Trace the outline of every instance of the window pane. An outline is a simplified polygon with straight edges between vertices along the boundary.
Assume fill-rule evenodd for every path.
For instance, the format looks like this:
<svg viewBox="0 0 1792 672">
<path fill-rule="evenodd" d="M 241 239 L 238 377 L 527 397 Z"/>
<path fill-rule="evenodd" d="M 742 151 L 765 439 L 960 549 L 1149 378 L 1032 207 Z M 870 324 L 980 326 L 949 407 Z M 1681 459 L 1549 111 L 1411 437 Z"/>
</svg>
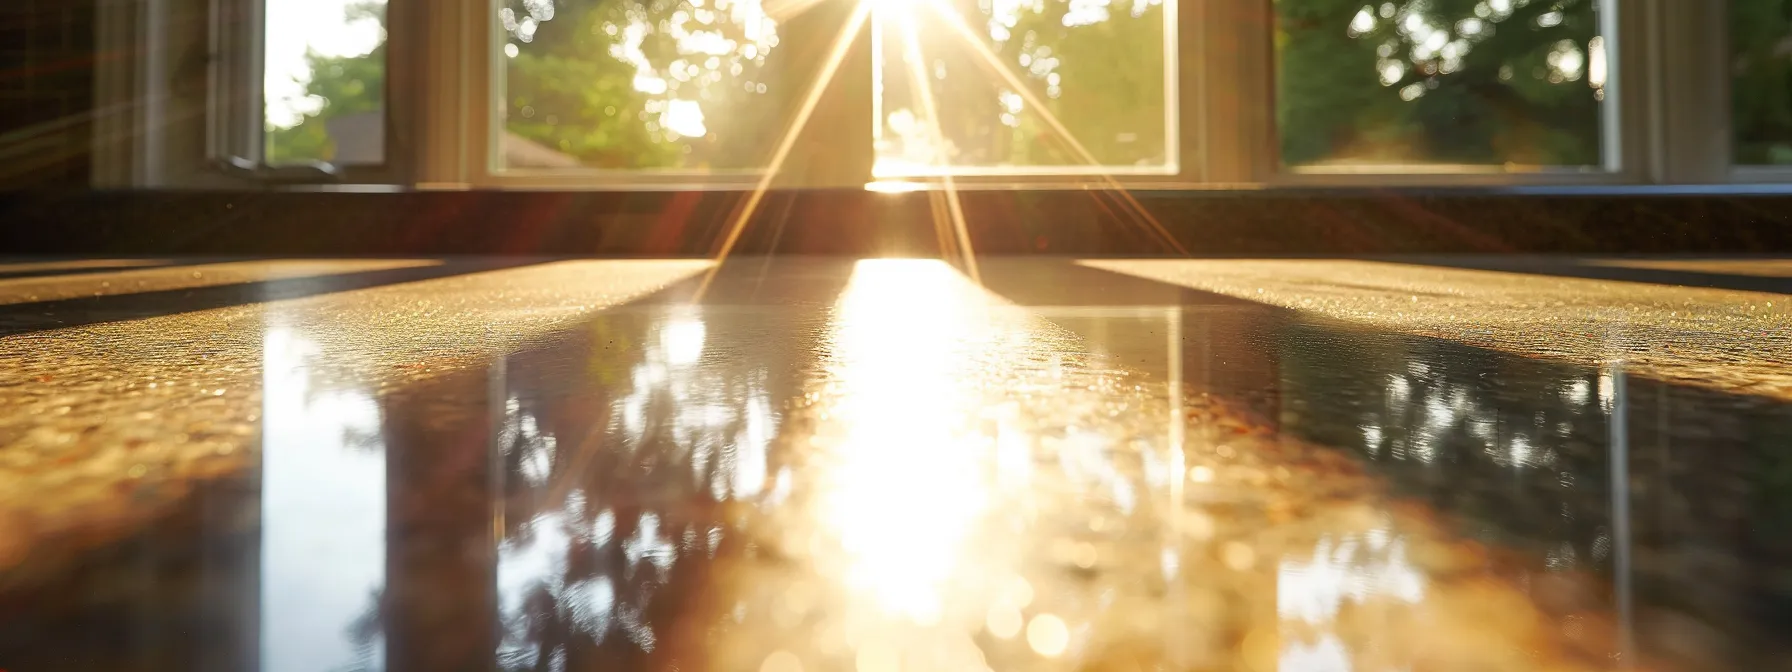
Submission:
<svg viewBox="0 0 1792 672">
<path fill-rule="evenodd" d="M 504 106 L 497 165 L 510 168 L 568 168 L 726 170 L 750 169 L 766 165 L 786 121 L 788 106 L 807 89 L 814 62 L 805 64 L 787 56 L 791 46 L 782 39 L 783 25 L 757 0 L 504 0 L 497 16 L 505 35 Z M 816 36 L 824 43 L 834 36 Z"/>
<path fill-rule="evenodd" d="M 1174 46 L 1174 27 L 1166 21 L 1168 0 L 945 0 L 941 3 L 890 1 L 879 4 L 874 15 L 875 172 L 879 177 L 944 173 L 1089 172 L 1174 172 L 1176 164 L 1173 84 L 1166 79 L 1166 55 Z"/>
<path fill-rule="evenodd" d="M 1362 0 L 1275 0 L 1278 62 L 1277 111 L 1283 162 L 1292 165 L 1505 164 L 1509 166 L 1591 166 L 1601 164 L 1601 106 L 1609 73 L 1603 40 L 1599 35 L 1601 8 L 1596 0 L 1407 0 L 1375 3 Z"/>
<path fill-rule="evenodd" d="M 1785 0 L 1730 0 L 1732 60 L 1734 64 L 1732 94 L 1735 163 L 1747 165 L 1792 165 L 1792 3 Z"/>
<path fill-rule="evenodd" d="M 265 65 L 265 162 L 276 165 L 320 161 L 342 164 L 378 164 L 384 161 L 385 0 L 266 0 Z"/>
</svg>

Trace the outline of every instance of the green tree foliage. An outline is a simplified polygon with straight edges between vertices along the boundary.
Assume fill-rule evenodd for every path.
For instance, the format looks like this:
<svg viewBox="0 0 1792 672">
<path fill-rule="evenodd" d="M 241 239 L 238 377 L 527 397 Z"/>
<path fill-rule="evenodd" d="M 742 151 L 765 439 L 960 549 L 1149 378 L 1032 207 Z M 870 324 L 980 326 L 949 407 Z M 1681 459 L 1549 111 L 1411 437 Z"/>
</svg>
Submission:
<svg viewBox="0 0 1792 672">
<path fill-rule="evenodd" d="M 1730 35 L 1735 68 L 1732 89 L 1735 158 L 1736 163 L 1756 165 L 1792 163 L 1792 3 L 1785 0 L 1730 0 Z"/>
<path fill-rule="evenodd" d="M 961 13 L 1000 60 L 1099 163 L 1106 166 L 1161 165 L 1167 162 L 1165 111 L 1173 99 L 1166 97 L 1163 8 L 1160 0 L 1110 0 L 1107 4 L 1064 0 L 965 0 L 957 4 Z M 1032 109 L 967 45 L 923 13 L 917 23 L 922 33 L 921 44 L 939 101 L 942 130 L 952 144 L 950 160 L 956 165 L 1081 166 L 1087 164 L 1050 126 L 1043 115 Z M 896 108 L 920 106 L 909 90 L 913 78 L 895 50 L 886 46 L 886 115 Z"/>
<path fill-rule="evenodd" d="M 1284 161 L 1291 164 L 1330 162 L 1435 162 L 1477 164 L 1590 165 L 1600 162 L 1600 89 L 1592 85 L 1598 20 L 1595 0 L 1406 0 L 1376 3 L 1370 0 L 1277 0 L 1277 115 Z"/>
<path fill-rule="evenodd" d="M 758 4 L 731 0 L 506 0 L 499 17 L 508 33 L 505 91 L 505 130 L 591 166 L 618 169 L 687 168 L 742 168 L 762 165 L 768 152 L 763 137 L 780 107 L 773 99 L 791 92 L 777 88 L 782 72 L 776 60 L 777 29 L 758 9 Z M 703 135 L 679 135 L 679 123 L 666 123 L 681 111 L 701 110 Z"/>
<path fill-rule="evenodd" d="M 382 110 L 384 101 L 386 49 L 383 41 L 368 54 L 348 56 L 328 56 L 309 51 L 305 57 L 311 74 L 305 85 L 306 95 L 320 100 L 321 106 L 317 113 L 304 115 L 296 125 L 283 128 L 270 125 L 266 128 L 265 149 L 267 162 L 274 165 L 306 161 L 331 161 L 336 155 L 336 145 L 325 127 L 331 119 Z M 371 20 L 385 25 L 385 1 L 367 0 L 349 6 L 346 18 L 349 23 Z"/>
<path fill-rule="evenodd" d="M 1598 0 L 1276 0 L 1277 118 L 1284 162 L 1295 164 L 1335 162 L 1431 162 L 1539 165 L 1591 165 L 1600 162 L 1601 88 L 1594 86 Z M 815 63 L 787 63 L 792 27 L 769 24 L 755 3 L 725 0 L 507 0 L 501 8 L 509 55 L 502 70 L 503 130 L 587 166 L 614 168 L 749 168 L 761 164 Z M 1103 164 L 1160 164 L 1165 160 L 1163 6 L 1146 0 L 962 0 L 956 4 L 975 31 L 1005 33 L 986 42 Z M 1080 165 L 1035 110 L 1017 110 L 1006 85 L 951 35 L 921 22 L 929 70 L 949 74 L 934 82 L 953 162 L 962 165 Z M 1741 158 L 1753 162 L 1792 160 L 1792 96 L 1787 0 L 1734 0 L 1737 130 Z M 292 128 L 269 128 L 271 160 L 330 159 L 336 153 L 323 124 L 336 117 L 381 109 L 384 46 L 360 57 L 311 56 L 307 93 L 325 102 Z M 701 109 L 703 132 L 692 137 L 668 127 L 673 100 Z M 908 75 L 900 65 L 885 72 L 887 112 L 919 102 L 903 91 Z M 383 19 L 383 4 L 368 1 L 350 15 Z M 1098 21 L 1070 16 L 1094 6 L 1105 14 Z M 991 21 L 1006 2 L 1011 26 Z"/>
</svg>

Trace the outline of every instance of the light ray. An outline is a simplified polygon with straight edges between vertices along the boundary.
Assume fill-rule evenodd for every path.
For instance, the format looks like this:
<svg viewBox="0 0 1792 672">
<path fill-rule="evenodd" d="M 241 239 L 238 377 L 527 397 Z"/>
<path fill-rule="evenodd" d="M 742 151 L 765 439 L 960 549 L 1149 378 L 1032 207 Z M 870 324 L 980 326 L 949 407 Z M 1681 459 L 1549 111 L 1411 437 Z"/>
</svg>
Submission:
<svg viewBox="0 0 1792 672">
<path fill-rule="evenodd" d="M 870 1 L 861 0 L 843 26 L 805 99 L 781 138 L 764 173 L 736 215 L 711 267 L 702 280 L 692 300 L 700 301 L 713 281 L 722 264 L 735 246 L 748 221 L 762 200 L 772 181 L 782 169 L 797 139 L 812 115 L 828 85 L 833 79 L 859 32 L 866 22 L 871 8 Z"/>
<path fill-rule="evenodd" d="M 932 138 L 937 161 L 946 146 L 938 109 L 925 69 L 912 14 L 902 13 L 898 21 L 904 52 L 904 60 L 908 63 L 911 78 L 920 100 L 924 118 Z M 940 177 L 946 209 L 951 223 L 953 238 L 967 274 L 974 283 L 981 285 L 980 274 L 969 237 L 967 224 L 953 177 L 947 172 Z M 935 220 L 937 230 L 939 221 L 936 213 Z M 943 246 L 942 253 L 951 254 Z"/>
<path fill-rule="evenodd" d="M 780 23 L 786 22 L 795 17 L 824 2 L 826 0 L 766 0 L 762 5 L 763 11 L 771 18 Z"/>
<path fill-rule="evenodd" d="M 1032 91 L 978 36 L 951 7 L 946 6 L 939 0 L 916 0 L 931 9 L 951 31 L 959 37 L 1000 77 L 1063 139 L 1079 159 L 1097 167 L 1102 165 Z M 1097 175 L 1145 222 L 1149 231 L 1155 234 L 1168 246 L 1180 254 L 1187 255 L 1187 251 L 1148 210 L 1143 207 L 1111 174 L 1104 171 Z"/>
</svg>

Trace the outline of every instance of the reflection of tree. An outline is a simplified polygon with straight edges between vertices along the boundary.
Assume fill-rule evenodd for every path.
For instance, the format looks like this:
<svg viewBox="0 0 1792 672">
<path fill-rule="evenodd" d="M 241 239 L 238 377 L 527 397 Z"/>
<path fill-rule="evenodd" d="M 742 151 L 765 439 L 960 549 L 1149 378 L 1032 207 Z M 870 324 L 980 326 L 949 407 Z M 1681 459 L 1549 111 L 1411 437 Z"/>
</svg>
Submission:
<svg viewBox="0 0 1792 672">
<path fill-rule="evenodd" d="M 501 436 L 506 534 L 500 548 L 501 668 L 506 669 L 639 669 L 658 667 L 691 649 L 668 642 L 692 623 L 705 623 L 722 608 L 703 601 L 716 579 L 715 563 L 740 554 L 744 507 L 732 503 L 759 492 L 752 475 L 763 477 L 766 445 L 772 435 L 766 357 L 734 358 L 745 366 L 701 360 L 703 323 L 676 311 L 664 314 L 616 313 L 596 318 L 585 343 L 557 350 L 588 351 L 591 366 L 569 368 L 571 389 L 540 398 L 521 388 L 509 398 Z M 516 380 L 537 381 L 525 354 L 510 365 Z"/>
<path fill-rule="evenodd" d="M 1379 3 L 1364 0 L 1277 0 L 1278 116 L 1284 161 L 1295 164 L 1335 160 L 1588 165 L 1600 161 L 1599 106 L 1604 64 L 1597 36 L 1596 0 L 1407 0 Z"/>
<path fill-rule="evenodd" d="M 1607 411 L 1601 404 L 1611 394 L 1596 372 L 1503 356 L 1492 352 L 1424 339 L 1377 343 L 1305 326 L 1290 334 L 1283 369 L 1288 382 L 1285 405 L 1302 416 L 1298 425 L 1283 430 L 1357 452 L 1404 495 L 1414 497 L 1461 518 L 1488 541 L 1528 548 L 1540 556 L 1553 555 L 1560 569 L 1608 567 L 1610 499 Z"/>
<path fill-rule="evenodd" d="M 1339 636 L 1368 617 L 1382 628 L 1417 617 L 1417 609 L 1410 606 L 1423 603 L 1427 592 L 1424 574 L 1407 560 L 1406 540 L 1382 526 L 1319 536 L 1309 557 L 1284 556 L 1277 569 L 1276 600 L 1282 640 L 1281 669 L 1409 669 L 1417 655 L 1398 643 L 1385 643 L 1368 652 Z"/>
<path fill-rule="evenodd" d="M 383 635 L 382 618 L 383 589 L 375 589 L 370 596 L 368 608 L 349 625 L 346 634 L 349 640 L 355 647 L 357 662 L 348 669 L 354 670 L 375 670 L 382 669 L 384 661 L 377 659 L 378 644 Z"/>
<path fill-rule="evenodd" d="M 1612 484 L 1610 426 L 1618 385 L 1611 372 L 1521 357 L 1430 339 L 1353 335 L 1312 327 L 1286 333 L 1283 354 L 1284 432 L 1352 451 L 1399 495 L 1422 500 L 1468 535 L 1521 553 L 1495 561 L 1527 582 L 1542 605 L 1603 610 L 1611 604 L 1598 586 L 1611 584 L 1614 552 L 1626 543 L 1636 559 L 1630 578 L 1644 634 L 1674 620 L 1648 625 L 1651 615 L 1695 619 L 1710 628 L 1724 663 L 1711 668 L 1756 669 L 1760 661 L 1784 659 L 1782 640 L 1756 608 L 1792 555 L 1785 532 L 1792 527 L 1791 464 L 1783 447 L 1792 435 L 1792 408 L 1765 399 L 1631 377 L 1624 383 L 1629 423 L 1626 483 Z M 1614 536 L 1613 487 L 1623 488 L 1632 523 L 1628 538 Z M 1562 590 L 1576 576 L 1591 578 L 1588 590 Z M 1645 654 L 1654 646 L 1642 636 Z"/>
</svg>

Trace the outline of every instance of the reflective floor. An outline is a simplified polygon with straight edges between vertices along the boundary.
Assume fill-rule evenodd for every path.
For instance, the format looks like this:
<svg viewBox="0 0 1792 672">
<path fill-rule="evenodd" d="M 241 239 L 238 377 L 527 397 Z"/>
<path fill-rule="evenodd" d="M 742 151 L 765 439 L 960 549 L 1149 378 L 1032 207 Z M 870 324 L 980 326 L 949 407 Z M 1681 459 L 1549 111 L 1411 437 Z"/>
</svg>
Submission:
<svg viewBox="0 0 1792 672">
<path fill-rule="evenodd" d="M 927 260 L 554 261 L 460 260 L 35 260 L 0 264 L 0 649 L 0 670 L 744 670 L 748 672 L 978 670 L 1792 670 L 1792 266 L 1766 259 L 1320 261 L 984 260 L 978 285 L 946 262 Z"/>
</svg>

